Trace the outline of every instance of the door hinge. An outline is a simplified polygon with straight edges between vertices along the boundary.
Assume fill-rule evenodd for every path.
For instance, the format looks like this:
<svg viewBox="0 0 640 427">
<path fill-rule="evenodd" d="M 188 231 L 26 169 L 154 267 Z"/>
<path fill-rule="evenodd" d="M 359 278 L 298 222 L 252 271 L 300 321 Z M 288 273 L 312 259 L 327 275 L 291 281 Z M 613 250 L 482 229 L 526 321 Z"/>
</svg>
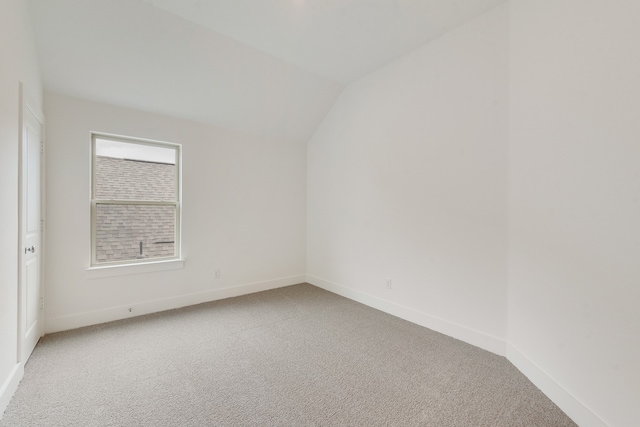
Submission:
<svg viewBox="0 0 640 427">
<path fill-rule="evenodd" d="M 41 142 L 41 153 L 44 153 L 44 142 Z"/>
<path fill-rule="evenodd" d="M 40 309 L 44 309 L 45 306 L 44 297 L 41 297 L 40 300 Z"/>
<path fill-rule="evenodd" d="M 40 230 L 43 231 L 44 231 L 45 227 L 45 221 L 43 220 L 41 220 L 41 225 Z"/>
</svg>

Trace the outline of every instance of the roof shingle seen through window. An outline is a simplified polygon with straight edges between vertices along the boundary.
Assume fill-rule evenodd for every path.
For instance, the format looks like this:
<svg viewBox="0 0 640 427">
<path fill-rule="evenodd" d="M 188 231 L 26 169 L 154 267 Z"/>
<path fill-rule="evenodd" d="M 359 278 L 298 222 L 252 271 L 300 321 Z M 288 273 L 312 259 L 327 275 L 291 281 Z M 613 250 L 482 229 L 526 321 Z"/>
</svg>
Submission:
<svg viewBox="0 0 640 427">
<path fill-rule="evenodd" d="M 96 210 L 96 262 L 100 263 L 148 258 L 175 256 L 175 206 L 126 205 L 98 204 Z M 176 197 L 175 165 L 139 161 L 96 156 L 95 181 L 96 197 L 103 199 L 126 200 L 148 200 L 175 201 Z M 142 256 L 139 250 L 142 243 Z"/>
<path fill-rule="evenodd" d="M 175 165 L 171 164 L 156 163 L 133 160 L 96 156 L 95 169 L 95 197 L 102 199 L 140 200 L 176 201 L 176 194 Z"/>
</svg>

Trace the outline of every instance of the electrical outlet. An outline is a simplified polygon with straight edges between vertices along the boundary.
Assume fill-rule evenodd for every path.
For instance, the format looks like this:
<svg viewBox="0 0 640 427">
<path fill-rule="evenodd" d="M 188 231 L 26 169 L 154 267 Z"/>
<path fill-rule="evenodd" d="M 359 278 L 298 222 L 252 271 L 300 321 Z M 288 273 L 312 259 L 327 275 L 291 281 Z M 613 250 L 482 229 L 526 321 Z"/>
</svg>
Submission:
<svg viewBox="0 0 640 427">
<path fill-rule="evenodd" d="M 385 287 L 388 289 L 392 289 L 392 279 L 390 278 L 386 278 Z"/>
<path fill-rule="evenodd" d="M 220 279 L 221 277 L 221 270 L 219 269 L 215 269 L 214 272 L 214 279 Z"/>
</svg>

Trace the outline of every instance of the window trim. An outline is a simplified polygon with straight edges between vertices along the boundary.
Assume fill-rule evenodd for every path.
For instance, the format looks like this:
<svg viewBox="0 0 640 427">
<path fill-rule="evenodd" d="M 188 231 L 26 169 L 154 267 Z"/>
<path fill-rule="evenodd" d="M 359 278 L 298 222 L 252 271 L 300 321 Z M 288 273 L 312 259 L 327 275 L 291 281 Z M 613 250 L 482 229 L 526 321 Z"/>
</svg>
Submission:
<svg viewBox="0 0 640 427">
<path fill-rule="evenodd" d="M 90 222 L 91 226 L 90 241 L 90 270 L 137 265 L 152 264 L 173 261 L 182 261 L 181 251 L 182 205 L 182 144 L 99 132 L 91 132 L 90 167 Z M 174 149 L 175 153 L 175 169 L 176 201 L 161 201 L 129 199 L 125 200 L 115 199 L 99 199 L 95 197 L 96 143 L 97 139 Z M 103 262 L 96 263 L 96 220 L 98 204 L 161 206 L 175 206 L 174 255 L 169 257 L 158 257 L 146 259 Z"/>
<path fill-rule="evenodd" d="M 85 270 L 87 279 L 98 279 L 118 276 L 122 276 L 145 273 L 159 272 L 183 269 L 186 260 L 181 258 L 180 259 L 158 260 L 153 259 L 143 263 L 98 266 L 90 267 Z"/>
</svg>

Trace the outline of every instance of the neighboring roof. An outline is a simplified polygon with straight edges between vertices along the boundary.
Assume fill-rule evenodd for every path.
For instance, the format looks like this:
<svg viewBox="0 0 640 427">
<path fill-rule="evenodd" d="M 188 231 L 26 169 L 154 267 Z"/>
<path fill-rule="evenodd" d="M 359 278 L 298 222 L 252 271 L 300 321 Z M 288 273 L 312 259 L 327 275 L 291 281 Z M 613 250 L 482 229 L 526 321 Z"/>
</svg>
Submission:
<svg viewBox="0 0 640 427">
<path fill-rule="evenodd" d="M 96 197 L 103 199 L 125 199 L 175 201 L 176 197 L 176 184 L 175 176 L 176 170 L 174 165 L 116 158 L 96 156 Z"/>
<path fill-rule="evenodd" d="M 147 206 L 99 204 L 96 210 L 96 262 L 118 261 L 171 256 L 175 254 L 175 208 L 171 206 Z M 171 201 L 175 200 L 175 165 L 112 158 L 97 156 L 95 166 L 96 194 L 99 198 L 129 200 L 137 199 Z M 142 242 L 142 255 L 139 253 Z"/>
</svg>

